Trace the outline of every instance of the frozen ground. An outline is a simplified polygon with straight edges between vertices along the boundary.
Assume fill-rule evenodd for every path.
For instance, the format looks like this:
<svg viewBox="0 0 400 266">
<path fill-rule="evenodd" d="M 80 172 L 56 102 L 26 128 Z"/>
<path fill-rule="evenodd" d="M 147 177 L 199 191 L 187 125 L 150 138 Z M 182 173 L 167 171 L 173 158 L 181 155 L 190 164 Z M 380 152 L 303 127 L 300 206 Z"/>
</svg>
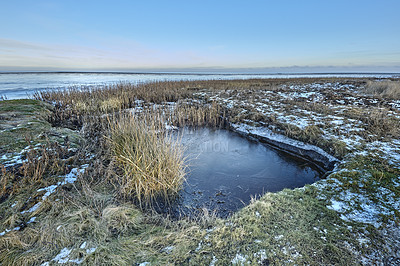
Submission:
<svg viewBox="0 0 400 266">
<path fill-rule="evenodd" d="M 237 130 L 277 141 L 294 145 L 304 145 L 323 154 L 336 154 L 332 147 L 340 146 L 343 152 L 335 151 L 343 159 L 330 176 L 314 184 L 314 187 L 320 191 L 320 198 L 327 201 L 327 208 L 337 212 L 343 221 L 349 224 L 355 224 L 375 227 L 383 239 L 385 251 L 360 255 L 363 264 L 387 263 L 394 266 L 400 259 L 400 230 L 398 226 L 400 203 L 400 175 L 397 170 L 392 171 L 398 174 L 386 182 L 382 182 L 374 176 L 375 170 L 361 164 L 356 167 L 345 163 L 359 160 L 362 158 L 377 157 L 388 164 L 390 169 L 400 169 L 400 141 L 393 131 L 400 119 L 399 101 L 360 94 L 360 84 L 335 82 L 321 83 L 317 82 L 310 84 L 287 84 L 265 89 L 251 89 L 215 91 L 200 91 L 197 96 L 205 99 L 219 102 L 228 108 L 237 118 L 233 127 Z M 372 245 L 369 235 L 354 229 L 354 234 L 362 245 Z M 321 148 L 290 139 L 300 136 L 299 132 L 308 134 L 300 140 L 308 139 Z M 385 125 L 379 125 L 384 119 L 392 119 L 384 132 L 375 129 Z M 231 261 L 241 264 L 246 261 L 246 256 L 239 254 Z M 296 131 L 288 138 L 282 134 L 288 135 L 288 129 Z M 318 127 L 318 131 L 307 132 L 307 130 Z M 317 134 L 316 140 L 310 135 Z M 357 180 L 353 177 L 357 171 Z M 324 145 L 331 142 L 335 145 Z"/>
<path fill-rule="evenodd" d="M 348 240 L 344 242 L 343 249 L 347 250 L 364 265 L 400 265 L 400 231 L 399 227 L 400 191 L 400 142 L 396 126 L 400 118 L 400 102 L 362 94 L 360 84 L 352 81 L 346 82 L 338 82 L 287 83 L 266 88 L 249 88 L 220 90 L 206 89 L 196 92 L 194 101 L 201 103 L 215 101 L 226 107 L 231 113 L 231 124 L 234 129 L 294 146 L 298 146 L 321 153 L 332 161 L 341 161 L 325 180 L 321 180 L 309 187 L 295 190 L 294 194 L 307 190 L 316 190 L 317 200 L 324 202 L 326 211 L 336 213 L 341 222 L 330 224 L 335 229 L 316 224 L 310 228 L 326 246 L 330 246 L 327 242 L 346 232 Z M 293 232 L 281 231 L 267 231 L 274 234 L 257 236 L 251 245 L 245 242 L 249 246 L 254 245 L 258 247 L 248 252 L 243 247 L 232 247 L 238 251 L 227 259 L 214 252 L 228 240 L 235 239 L 230 236 L 223 241 L 219 241 L 219 232 L 239 233 L 238 238 L 251 238 L 252 232 L 244 230 L 254 225 L 264 229 L 266 225 L 261 224 L 270 207 L 270 202 L 259 200 L 243 212 L 252 214 L 244 218 L 238 217 L 207 229 L 201 238 L 191 240 L 195 247 L 189 253 L 208 257 L 210 265 L 217 265 L 223 261 L 227 261 L 232 264 L 245 265 L 252 262 L 262 264 L 272 257 L 285 256 L 287 264 L 294 264 L 308 254 L 300 251 L 298 243 L 288 241 L 287 235 Z M 84 172 L 87 165 L 73 168 L 64 176 L 59 176 L 57 182 L 37 189 L 38 197 L 19 213 L 26 216 L 26 224 L 4 228 L 0 233 L 0 237 L 4 238 L 24 227 L 40 223 L 36 216 L 35 212 L 45 200 L 50 200 L 63 186 L 75 182 L 77 175 Z M 47 265 L 67 263 L 72 264 L 79 264 L 85 261 L 75 254 L 87 254 L 97 253 L 98 247 L 85 238 L 74 246 L 57 246 L 57 253 L 41 265 Z M 8 168 L 25 162 L 25 155 L 29 148 L 24 148 L 21 153 L 7 153 L 1 155 L 0 160 Z M 161 254 L 174 255 L 179 249 L 179 241 L 157 246 L 157 251 Z M 285 197 L 288 192 L 283 191 L 272 196 L 272 202 L 278 202 L 274 197 Z M 267 240 L 277 245 L 268 249 L 261 245 Z M 138 107 L 130 111 L 141 112 L 142 102 L 137 102 Z M 21 206 L 22 202 L 10 202 L 9 207 Z M 140 265 L 154 265 L 145 258 Z M 249 219 L 242 228 L 237 224 L 242 220 Z M 167 107 L 173 109 L 176 103 L 168 103 Z M 292 218 L 282 214 L 288 221 Z M 167 124 L 166 128 L 174 128 Z"/>
</svg>

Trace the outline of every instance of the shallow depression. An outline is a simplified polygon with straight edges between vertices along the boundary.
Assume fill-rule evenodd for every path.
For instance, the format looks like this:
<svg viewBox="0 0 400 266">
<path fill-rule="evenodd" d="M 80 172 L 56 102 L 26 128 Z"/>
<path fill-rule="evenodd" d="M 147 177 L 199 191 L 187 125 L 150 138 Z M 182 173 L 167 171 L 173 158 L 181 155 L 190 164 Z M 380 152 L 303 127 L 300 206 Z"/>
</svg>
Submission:
<svg viewBox="0 0 400 266">
<path fill-rule="evenodd" d="M 218 217 L 226 217 L 235 211 L 249 203 L 252 197 L 258 196 L 268 192 L 276 192 L 286 188 L 292 188 L 301 187 L 319 180 L 320 174 L 310 163 L 281 151 L 279 151 L 255 141 L 251 141 L 233 132 L 226 130 L 212 130 L 204 128 L 200 129 L 185 129 L 178 134 L 185 149 L 185 155 L 189 164 L 187 178 L 178 200 L 171 207 L 174 214 L 190 216 L 200 212 L 205 208 L 210 212 L 215 211 Z"/>
</svg>

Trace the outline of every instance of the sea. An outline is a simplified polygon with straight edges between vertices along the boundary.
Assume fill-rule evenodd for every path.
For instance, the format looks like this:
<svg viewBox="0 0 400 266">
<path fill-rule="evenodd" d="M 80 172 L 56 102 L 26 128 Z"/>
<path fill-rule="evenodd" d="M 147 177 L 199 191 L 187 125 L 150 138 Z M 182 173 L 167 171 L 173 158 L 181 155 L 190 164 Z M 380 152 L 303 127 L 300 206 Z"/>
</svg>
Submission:
<svg viewBox="0 0 400 266">
<path fill-rule="evenodd" d="M 73 87 L 80 87 L 101 86 L 126 82 L 134 84 L 157 81 L 200 80 L 259 79 L 284 78 L 319 77 L 373 77 L 377 78 L 400 77 L 400 74 L 353 73 L 319 74 L 278 74 L 231 74 L 227 73 L 223 74 L 215 73 L 202 74 L 194 73 L 128 73 L 102 72 L 91 73 L 85 72 L 80 73 L 64 72 L 34 72 L 0 73 L 0 99 L 13 99 L 32 98 L 33 93 L 38 91 L 49 90 L 65 89 Z"/>
</svg>

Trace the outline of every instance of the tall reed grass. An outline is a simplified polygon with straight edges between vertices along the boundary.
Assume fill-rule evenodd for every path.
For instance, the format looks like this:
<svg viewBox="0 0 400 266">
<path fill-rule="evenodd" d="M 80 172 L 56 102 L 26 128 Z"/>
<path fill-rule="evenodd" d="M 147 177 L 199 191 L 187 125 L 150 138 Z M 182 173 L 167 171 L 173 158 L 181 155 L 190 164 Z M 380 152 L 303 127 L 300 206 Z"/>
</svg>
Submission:
<svg viewBox="0 0 400 266">
<path fill-rule="evenodd" d="M 146 207 L 160 200 L 168 203 L 179 191 L 185 178 L 185 163 L 183 155 L 183 151 L 177 141 L 173 141 L 166 131 L 163 130 L 161 121 L 150 117 L 143 119 L 131 114 L 124 114 L 116 118 L 111 118 L 109 124 L 109 142 L 113 156 L 116 161 L 120 171 L 119 176 L 117 180 L 119 193 L 123 198 L 131 198 L 137 200 L 141 207 Z"/>
<path fill-rule="evenodd" d="M 173 111 L 170 115 L 170 119 L 173 125 L 180 127 L 186 127 L 184 126 L 195 127 L 203 127 L 205 126 L 214 128 L 217 127 L 224 127 L 228 126 L 228 122 L 227 111 L 220 105 L 214 102 L 213 103 L 202 105 L 190 103 L 188 104 L 177 104 Z"/>
</svg>

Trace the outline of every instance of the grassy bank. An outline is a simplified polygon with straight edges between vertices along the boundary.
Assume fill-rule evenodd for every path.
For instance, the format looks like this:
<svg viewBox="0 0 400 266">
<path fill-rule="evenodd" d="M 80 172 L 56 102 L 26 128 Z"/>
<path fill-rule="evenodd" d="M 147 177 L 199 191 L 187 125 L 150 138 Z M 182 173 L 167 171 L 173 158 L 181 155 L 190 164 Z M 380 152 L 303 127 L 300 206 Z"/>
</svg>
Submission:
<svg viewBox="0 0 400 266">
<path fill-rule="evenodd" d="M 0 101 L 2 156 L 0 208 L 0 262 L 5 265 L 52 265 L 57 263 L 100 265 L 162 265 L 169 264 L 198 265 L 274 265 L 291 264 L 368 265 L 380 263 L 394 265 L 398 262 L 400 241 L 398 204 L 400 197 L 400 143 L 399 138 L 400 104 L 392 92 L 393 85 L 375 91 L 374 79 L 318 79 L 163 82 L 136 85 L 121 84 L 87 90 L 74 89 L 37 94 L 35 100 Z M 232 123 L 249 127 L 261 132 L 267 130 L 316 145 L 342 161 L 326 179 L 302 188 L 266 194 L 227 219 L 217 218 L 206 208 L 198 218 L 174 220 L 154 212 L 148 203 L 174 196 L 182 181 L 185 165 L 179 146 L 168 140 L 166 129 L 175 126 L 229 127 Z"/>
</svg>

